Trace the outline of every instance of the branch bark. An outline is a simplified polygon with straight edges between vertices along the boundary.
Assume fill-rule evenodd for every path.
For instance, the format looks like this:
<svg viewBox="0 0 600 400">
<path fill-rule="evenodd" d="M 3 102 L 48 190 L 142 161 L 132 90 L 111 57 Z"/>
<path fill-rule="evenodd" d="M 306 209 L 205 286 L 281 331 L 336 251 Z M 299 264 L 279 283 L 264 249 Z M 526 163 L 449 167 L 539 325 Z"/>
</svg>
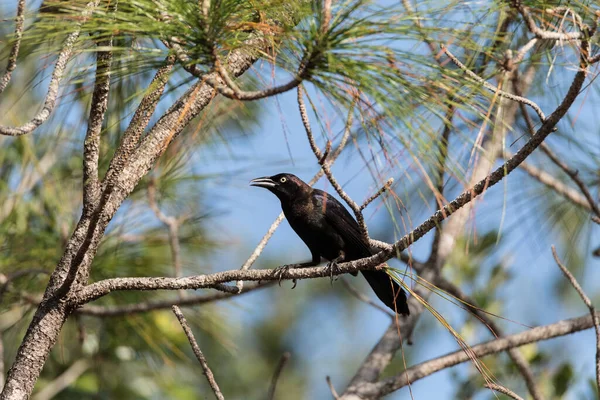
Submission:
<svg viewBox="0 0 600 400">
<path fill-rule="evenodd" d="M 12 76 L 12 72 L 16 69 L 18 56 L 22 39 L 24 26 L 24 22 L 25 0 L 18 0 L 17 13 L 15 19 L 15 26 L 14 43 L 9 56 L 5 73 L 0 79 L 0 94 L 7 88 Z"/>
<path fill-rule="evenodd" d="M 592 316 L 588 315 L 580 317 L 561 321 L 552 324 L 538 327 L 516 334 L 482 343 L 471 347 L 470 354 L 461 350 L 421 363 L 411 367 L 395 376 L 376 383 L 366 383 L 362 385 L 351 395 L 341 398 L 347 400 L 360 398 L 364 400 L 377 399 L 405 386 L 439 371 L 470 360 L 473 354 L 479 358 L 487 355 L 494 354 L 531 343 L 550 339 L 589 329 L 594 326 Z"/>
<path fill-rule="evenodd" d="M 224 397 L 205 358 L 199 347 L 191 329 L 188 324 L 186 319 L 178 306 L 173 305 L 172 310 L 179 321 L 186 335 L 195 355 L 201 366 L 204 374 L 215 395 L 218 400 L 224 400 Z"/>
<path fill-rule="evenodd" d="M 32 120 L 18 127 L 13 127 L 0 125 L 0 134 L 10 136 L 21 136 L 32 132 L 38 127 L 46 121 L 55 108 L 58 95 L 59 86 L 61 82 L 68 62 L 72 54 L 74 45 L 81 32 L 80 26 L 87 21 L 91 15 L 93 10 L 98 6 L 100 0 L 93 0 L 88 3 L 82 13 L 81 18 L 76 24 L 77 28 L 70 34 L 66 37 L 63 47 L 56 60 L 54 70 L 52 74 L 47 93 L 42 109 Z"/>
</svg>

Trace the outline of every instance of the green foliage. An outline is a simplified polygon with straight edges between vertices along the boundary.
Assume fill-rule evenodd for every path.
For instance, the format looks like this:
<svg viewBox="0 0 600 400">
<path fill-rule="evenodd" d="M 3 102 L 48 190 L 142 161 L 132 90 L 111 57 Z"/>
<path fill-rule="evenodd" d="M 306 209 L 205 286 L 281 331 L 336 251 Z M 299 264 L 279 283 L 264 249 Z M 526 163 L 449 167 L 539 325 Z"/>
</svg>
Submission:
<svg viewBox="0 0 600 400">
<path fill-rule="evenodd" d="M 102 177 L 137 104 L 146 93 L 156 68 L 180 46 L 188 61 L 179 60 L 155 115 L 161 115 L 194 81 L 183 68 L 194 66 L 208 74 L 235 49 L 256 54 L 261 60 L 237 83 L 244 91 L 269 88 L 301 75 L 325 139 L 334 130 L 342 131 L 349 111 L 355 117 L 354 148 L 347 150 L 349 168 L 367 169 L 377 184 L 382 176 L 399 176 L 385 203 L 391 222 L 379 231 L 390 240 L 398 238 L 438 207 L 431 194 L 441 163 L 448 166 L 443 180 L 446 200 L 462 190 L 470 179 L 474 157 L 497 157 L 481 151 L 494 127 L 498 98 L 441 56 L 439 45 L 443 44 L 476 73 L 495 85 L 502 81 L 504 51 L 519 49 L 528 39 L 525 28 L 507 8 L 507 2 L 423 1 L 410 13 L 401 2 L 354 0 L 333 2 L 329 20 L 321 1 L 243 0 L 212 1 L 205 15 L 202 2 L 183 0 L 135 0 L 101 1 L 88 20 L 80 18 L 88 3 L 80 0 L 46 2 L 40 13 L 29 9 L 18 70 L 0 103 L 3 124 L 17 125 L 29 119 L 42 101 L 51 66 L 68 35 L 81 29 L 61 89 L 59 104 L 52 119 L 33 135 L 0 140 L 0 269 L 2 277 L 15 277 L 0 295 L 0 326 L 8 360 L 13 358 L 36 303 L 81 212 L 82 146 L 90 106 L 96 51 L 111 50 L 114 55 L 107 117 L 102 132 L 100 172 Z M 248 103 L 216 97 L 167 150 L 149 176 L 140 183 L 112 222 L 94 261 L 91 280 L 123 276 L 169 276 L 174 274 L 167 231 L 148 206 L 148 187 L 156 186 L 158 207 L 169 216 L 184 216 L 179 232 L 184 273 L 204 273 L 222 268 L 215 254 L 224 243 L 214 218 L 209 183 L 222 175 L 195 168 L 199 151 L 212 152 L 225 147 L 237 162 L 236 141 L 254 133 L 267 102 Z M 275 365 L 284 351 L 295 350 L 279 390 L 292 400 L 314 396 L 305 349 L 321 338 L 304 337 L 315 321 L 311 311 L 336 309 L 326 319 L 340 331 L 367 330 L 352 321 L 359 312 L 358 301 L 323 282 L 302 284 L 290 295 L 287 288 L 234 301 L 185 311 L 218 380 L 231 398 L 264 398 Z M 90 398 L 203 398 L 211 395 L 178 324 L 169 310 L 111 319 L 84 317 L 70 319 L 45 368 L 38 386 L 41 390 L 80 359 L 90 363 L 74 384 L 56 397 L 63 399 Z M 470 229 L 458 238 L 445 270 L 452 281 L 470 293 L 478 306 L 501 316 L 506 310 L 502 289 L 515 281 L 516 272 L 508 268 L 515 252 L 504 240 L 512 231 L 478 215 L 484 228 Z M 528 239 L 556 235 L 568 253 L 567 263 L 582 276 L 591 244 L 588 213 L 574 207 L 552 191 L 544 189 L 518 202 L 506 201 L 515 226 L 525 220 L 513 215 L 522 210 L 537 228 Z M 554 71 L 573 66 L 573 48 L 560 46 L 523 60 L 520 73 L 532 66 L 539 70 L 530 95 L 550 111 L 563 92 L 552 87 L 555 78 L 563 85 L 570 80 Z M 573 366 L 544 346 L 531 345 L 522 349 L 548 394 L 565 397 L 578 380 Z M 580 136 L 562 127 L 558 144 L 573 151 L 564 157 L 575 165 L 590 186 L 599 184 L 597 150 Z M 506 356 L 484 358 L 485 365 L 508 387 L 525 390 L 517 370 Z M 456 399 L 481 395 L 484 379 L 472 366 L 466 373 L 454 372 Z M 109 295 L 94 305 L 109 306 L 172 298 L 175 294 L 127 292 Z M 336 364 L 341 374 L 352 372 L 365 355 L 353 349 L 329 361 Z M 439 140 L 449 106 L 456 109 L 447 158 L 443 157 Z M 560 1 L 524 1 L 550 25 L 573 23 L 543 12 Z M 415 348 L 406 351 L 406 361 L 417 360 L 425 339 L 440 327 L 428 321 L 421 326 Z M 468 339 L 489 338 L 479 322 L 468 320 L 456 330 Z M 525 129 L 520 116 L 515 126 L 506 128 L 505 143 L 522 143 Z M 4 25 L 0 59 L 7 60 L 14 37 Z M 569 2 L 575 11 L 596 10 L 593 2 Z M 406 366 L 398 357 L 385 374 L 398 373 Z M 270 48 L 248 44 L 257 38 L 267 39 Z M 562 281 L 555 281 L 562 295 L 572 289 Z M 280 265 L 282 260 L 262 260 L 262 267 Z M 487 196 L 494 212 L 505 206 Z M 557 170 L 551 173 L 569 183 Z"/>
</svg>

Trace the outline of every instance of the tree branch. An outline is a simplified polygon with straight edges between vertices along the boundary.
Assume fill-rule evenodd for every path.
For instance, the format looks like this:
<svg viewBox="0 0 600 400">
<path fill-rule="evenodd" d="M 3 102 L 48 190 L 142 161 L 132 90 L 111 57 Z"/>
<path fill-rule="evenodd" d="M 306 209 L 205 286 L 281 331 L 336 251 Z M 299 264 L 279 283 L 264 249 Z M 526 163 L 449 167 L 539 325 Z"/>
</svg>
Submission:
<svg viewBox="0 0 600 400">
<path fill-rule="evenodd" d="M 210 303 L 240 295 L 270 286 L 274 283 L 274 280 L 244 287 L 241 292 L 235 293 L 219 292 L 207 295 L 190 296 L 183 298 L 178 298 L 162 300 L 157 300 L 125 305 L 109 306 L 98 306 L 87 304 L 76 311 L 77 314 L 98 317 L 117 317 L 140 313 L 169 309 L 174 305 L 182 307 L 192 307 L 198 305 Z"/>
<path fill-rule="evenodd" d="M 212 372 L 207 363 L 206 359 L 200 349 L 195 339 L 192 331 L 188 324 L 186 319 L 178 306 L 174 305 L 172 308 L 173 312 L 179 321 L 190 344 L 202 368 L 204 374 L 215 395 L 218 400 L 224 400 L 224 397 L 216 381 Z"/>
<path fill-rule="evenodd" d="M 518 395 L 507 388 L 503 386 L 501 386 L 497 384 L 491 383 L 489 383 L 485 385 L 485 387 L 498 392 L 506 395 L 510 397 L 515 400 L 523 400 L 523 398 L 519 396 Z"/>
<path fill-rule="evenodd" d="M 596 335 L 596 380 L 597 388 L 600 394 L 600 320 L 593 304 L 575 278 L 561 261 L 559 258 L 554 245 L 551 246 L 553 256 L 558 266 L 576 291 L 584 303 L 588 308 L 593 321 Z"/>
<path fill-rule="evenodd" d="M 99 4 L 100 0 L 91 0 L 86 6 L 76 24 L 76 28 L 66 39 L 56 61 L 42 109 L 32 120 L 18 127 L 4 126 L 0 125 L 0 134 L 10 136 L 21 136 L 30 133 L 46 121 L 55 107 L 58 94 L 58 89 L 70 57 L 72 53 L 74 44 L 78 38 L 81 31 L 81 26 L 88 20 L 92 13 L 94 8 Z"/>
<path fill-rule="evenodd" d="M 282 356 L 277 365 L 272 378 L 269 390 L 267 397 L 267 400 L 273 400 L 275 397 L 275 393 L 278 381 L 284 368 L 288 361 L 291 356 L 290 352 L 285 352 Z"/>
<path fill-rule="evenodd" d="M 441 48 L 452 61 L 471 78 L 482 85 L 493 93 L 511 100 L 528 105 L 537 113 L 541 121 L 544 122 L 546 117 L 540 107 L 534 102 L 526 98 L 508 93 L 508 92 L 503 91 L 492 85 L 476 74 L 471 71 L 457 58 L 443 45 L 441 45 Z"/>
<path fill-rule="evenodd" d="M 86 134 L 84 142 L 83 161 L 83 211 L 86 215 L 90 215 L 98 204 L 100 192 L 100 187 L 98 173 L 99 159 L 100 137 L 102 126 L 108 106 L 110 83 L 110 70 L 113 56 L 111 51 L 96 51 L 96 64 L 95 83 L 91 102 L 91 106 Z M 112 47 L 112 38 L 106 41 L 101 41 L 97 43 L 98 47 Z"/>
<path fill-rule="evenodd" d="M 0 95 L 5 90 L 11 80 L 12 72 L 16 69 L 18 56 L 24 28 L 24 22 L 25 0 L 18 0 L 17 11 L 15 19 L 15 24 L 14 43 L 9 55 L 6 70 L 0 79 Z"/>
<path fill-rule="evenodd" d="M 469 352 L 461 350 L 415 365 L 395 376 L 376 383 L 364 383 L 357 389 L 356 394 L 365 400 L 379 398 L 403 387 L 409 383 L 413 383 L 434 373 L 461 363 L 471 360 L 473 356 L 480 358 L 487 355 L 494 354 L 531 343 L 550 339 L 589 329 L 594 326 L 592 316 L 588 315 L 576 318 L 564 320 L 548 325 L 538 327 L 516 334 L 482 343 L 471 347 Z"/>
<path fill-rule="evenodd" d="M 572 40 L 583 39 L 584 35 L 580 32 L 572 32 L 564 33 L 544 30 L 538 27 L 530 12 L 529 13 L 530 8 L 525 6 L 518 0 L 511 0 L 512 7 L 517 9 L 519 13 L 523 16 L 527 25 L 529 31 L 534 34 L 537 38 L 541 39 L 560 40 L 565 40 L 570 41 Z"/>
</svg>

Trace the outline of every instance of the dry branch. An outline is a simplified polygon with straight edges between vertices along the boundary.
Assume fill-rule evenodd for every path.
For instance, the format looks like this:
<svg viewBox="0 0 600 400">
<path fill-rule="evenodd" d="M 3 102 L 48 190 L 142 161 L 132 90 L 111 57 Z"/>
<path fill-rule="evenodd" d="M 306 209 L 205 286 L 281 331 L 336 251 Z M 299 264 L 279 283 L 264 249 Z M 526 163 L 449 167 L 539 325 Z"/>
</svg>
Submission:
<svg viewBox="0 0 600 400">
<path fill-rule="evenodd" d="M 355 394 L 365 400 L 379 398 L 418 380 L 426 377 L 436 372 L 470 360 L 473 354 L 479 358 L 487 355 L 494 354 L 531 343 L 542 341 L 589 329 L 594 326 L 592 316 L 587 315 L 577 318 L 564 320 L 548 325 L 538 327 L 516 334 L 482 343 L 471 347 L 472 352 L 468 354 L 462 350 L 457 351 L 413 366 L 395 376 L 376 383 L 364 383 L 359 387 L 355 388 Z"/>
<path fill-rule="evenodd" d="M 218 292 L 213 294 L 205 295 L 190 296 L 183 298 L 177 298 L 162 300 L 157 300 L 125 305 L 107 306 L 100 306 L 88 304 L 77 310 L 77 314 L 86 315 L 97 317 L 116 317 L 134 314 L 168 309 L 175 305 L 182 307 L 190 307 L 219 301 L 267 287 L 275 282 L 270 281 L 244 287 L 241 292 L 235 293 Z"/>
<path fill-rule="evenodd" d="M 195 355 L 199 362 L 212 390 L 218 400 L 224 400 L 224 397 L 204 356 L 199 347 L 191 329 L 179 307 L 174 305 L 172 308 L 173 312 L 179 321 L 186 335 Z"/>
<path fill-rule="evenodd" d="M 0 134 L 11 136 L 20 136 L 30 133 L 46 121 L 56 106 L 59 86 L 61 82 L 68 62 L 72 54 L 74 45 L 80 34 L 82 25 L 88 20 L 91 15 L 93 10 L 98 6 L 100 0 L 93 0 L 87 4 L 76 24 L 75 30 L 68 35 L 58 56 L 56 61 L 42 109 L 32 120 L 18 127 L 4 126 L 0 125 Z"/>
<path fill-rule="evenodd" d="M 554 246 L 552 246 L 552 254 L 557 264 L 567 279 L 579 295 L 584 303 L 588 308 L 593 321 L 596 337 L 596 380 L 597 388 L 600 394 L 600 319 L 597 314 L 593 304 L 580 285 L 575 278 L 561 261 Z"/>
<path fill-rule="evenodd" d="M 16 68 L 22 37 L 23 36 L 24 22 L 25 0 L 18 0 L 17 13 L 15 19 L 15 26 L 14 43 L 9 55 L 6 70 L 0 79 L 0 94 L 6 89 L 12 77 L 12 73 Z"/>
<path fill-rule="evenodd" d="M 546 117 L 540 107 L 534 102 L 526 98 L 503 91 L 492 85 L 467 68 L 464 64 L 443 45 L 441 45 L 441 48 L 452 61 L 471 78 L 485 87 L 485 88 L 498 95 L 514 101 L 528 105 L 537 113 L 541 121 L 544 122 Z"/>
<path fill-rule="evenodd" d="M 515 400 L 523 400 L 523 398 L 519 396 L 515 393 L 507 388 L 493 383 L 489 383 L 485 385 L 485 387 L 498 392 L 506 395 L 510 397 Z"/>
</svg>

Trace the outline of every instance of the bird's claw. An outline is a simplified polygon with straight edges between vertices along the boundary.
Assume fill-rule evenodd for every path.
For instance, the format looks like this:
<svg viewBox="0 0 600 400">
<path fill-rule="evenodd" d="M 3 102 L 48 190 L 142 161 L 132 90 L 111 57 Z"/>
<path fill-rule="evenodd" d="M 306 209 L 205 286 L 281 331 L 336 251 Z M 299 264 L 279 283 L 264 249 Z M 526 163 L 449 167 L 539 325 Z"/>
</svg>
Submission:
<svg viewBox="0 0 600 400">
<path fill-rule="evenodd" d="M 330 277 L 330 281 L 331 285 L 333 285 L 334 277 L 334 272 L 337 272 L 339 269 L 338 265 L 336 261 L 331 261 L 327 263 L 326 267 L 326 271 L 329 272 Z M 335 278 L 337 281 L 337 276 Z"/>
<path fill-rule="evenodd" d="M 292 267 L 289 265 L 283 265 L 276 268 L 275 267 L 274 273 L 274 277 L 279 280 L 278 281 L 279 286 L 281 286 L 281 282 L 283 275 Z M 296 284 L 296 280 L 294 278 L 293 282 L 294 284 L 292 288 L 292 289 L 295 288 Z"/>
</svg>

